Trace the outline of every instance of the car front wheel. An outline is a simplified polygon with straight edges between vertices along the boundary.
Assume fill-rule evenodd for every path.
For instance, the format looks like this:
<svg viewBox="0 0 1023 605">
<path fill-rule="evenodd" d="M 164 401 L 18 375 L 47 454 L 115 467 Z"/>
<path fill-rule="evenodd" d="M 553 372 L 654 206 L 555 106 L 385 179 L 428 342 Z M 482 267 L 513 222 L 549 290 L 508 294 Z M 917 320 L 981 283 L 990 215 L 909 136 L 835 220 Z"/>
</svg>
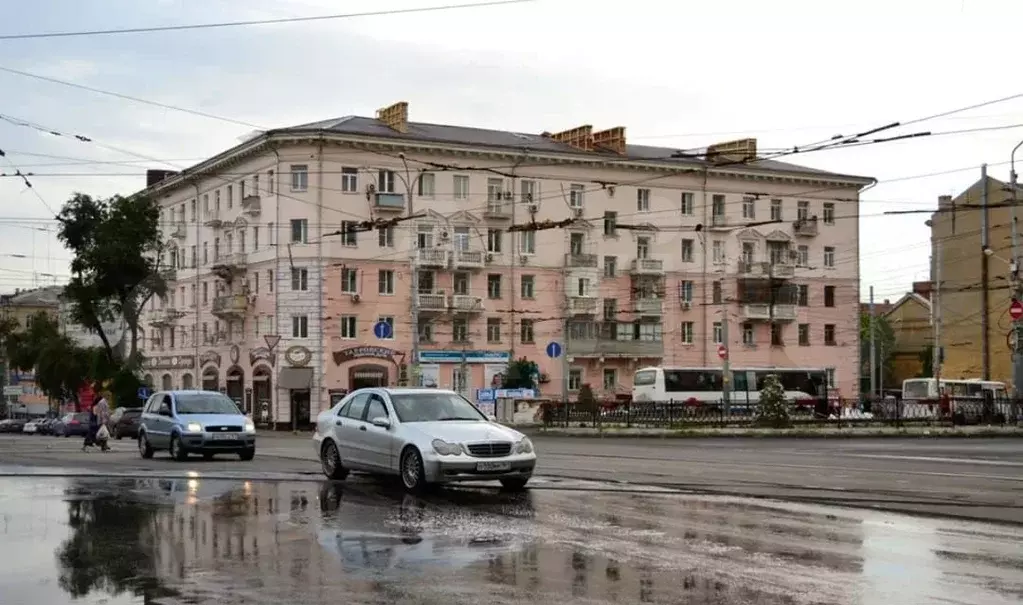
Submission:
<svg viewBox="0 0 1023 605">
<path fill-rule="evenodd" d="M 241 461 L 250 461 L 254 459 L 255 453 L 255 447 L 244 450 L 238 454 Z"/>
<path fill-rule="evenodd" d="M 323 472 L 327 477 L 333 480 L 343 480 L 348 476 L 348 471 L 344 468 L 337 446 L 332 440 L 328 440 L 323 445 L 321 449 L 321 464 Z"/>
<path fill-rule="evenodd" d="M 144 433 L 140 433 L 138 439 L 138 447 L 140 454 L 143 459 L 150 459 L 154 456 L 154 451 Z"/>
<path fill-rule="evenodd" d="M 421 455 L 418 450 L 413 447 L 408 447 L 403 453 L 401 457 L 400 475 L 403 486 L 405 490 L 411 493 L 415 493 L 423 491 L 426 487 L 426 483 L 424 467 Z"/>
<path fill-rule="evenodd" d="M 179 436 L 173 435 L 171 438 L 169 446 L 169 454 L 171 458 L 177 461 L 183 461 L 187 460 L 188 454 L 182 445 Z"/>
</svg>

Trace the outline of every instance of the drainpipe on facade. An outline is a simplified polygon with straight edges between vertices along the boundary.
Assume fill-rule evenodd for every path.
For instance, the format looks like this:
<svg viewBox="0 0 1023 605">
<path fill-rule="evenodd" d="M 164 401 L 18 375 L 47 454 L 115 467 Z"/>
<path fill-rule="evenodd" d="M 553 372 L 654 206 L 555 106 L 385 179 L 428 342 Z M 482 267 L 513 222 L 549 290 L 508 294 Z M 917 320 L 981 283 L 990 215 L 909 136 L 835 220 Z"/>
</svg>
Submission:
<svg viewBox="0 0 1023 605">
<path fill-rule="evenodd" d="M 704 336 L 701 348 L 702 352 L 702 367 L 708 367 L 709 345 L 707 335 L 707 330 L 709 314 L 709 308 L 707 274 L 708 270 L 706 241 L 709 223 L 708 218 L 707 189 L 709 168 L 704 167 L 701 188 L 701 204 L 703 216 L 702 221 L 703 228 L 701 233 L 697 234 L 702 243 L 702 279 L 703 283 L 701 288 L 702 308 L 702 322 L 704 329 Z"/>
<path fill-rule="evenodd" d="M 323 255 L 323 193 L 324 189 L 323 178 L 323 150 L 325 141 L 321 138 L 318 148 L 317 171 L 317 234 L 317 263 L 318 271 L 317 324 L 320 328 L 319 333 L 320 341 L 319 356 L 313 356 L 314 370 L 313 379 L 310 391 L 310 400 L 309 404 L 310 420 L 316 417 L 312 413 L 313 397 L 315 393 L 317 400 L 317 416 L 322 400 L 322 389 L 325 366 L 324 362 L 325 358 L 324 351 L 326 337 L 323 330 L 324 314 L 324 275 L 325 265 Z M 293 416 L 293 430 L 297 431 L 297 423 Z"/>
<path fill-rule="evenodd" d="M 196 289 L 193 301 L 195 312 L 195 319 L 192 330 L 192 337 L 194 348 L 193 387 L 202 387 L 202 381 L 201 368 L 199 363 L 200 343 L 198 338 L 201 319 L 201 306 L 198 302 L 201 287 L 200 274 L 200 261 L 198 257 L 200 245 L 201 227 L 204 217 L 199 216 L 201 212 L 200 201 L 200 190 L 197 181 L 191 181 L 196 193 L 195 204 L 196 261 L 195 266 L 195 285 Z"/>
<path fill-rule="evenodd" d="M 279 289 L 276 283 L 279 279 L 280 263 L 280 248 L 277 235 L 280 229 L 280 219 L 281 215 L 280 204 L 280 156 L 275 146 L 270 148 L 276 158 L 274 175 L 268 184 L 272 189 L 274 197 L 275 213 L 275 220 L 273 227 L 267 235 L 270 244 L 274 250 L 274 278 L 268 281 L 268 287 L 272 289 L 274 300 L 274 320 L 270 331 L 280 336 L 280 318 Z M 276 430 L 280 421 L 280 387 L 276 376 L 271 376 L 273 387 L 270 391 L 271 403 L 273 410 L 272 419 L 273 429 Z M 275 363 L 278 354 L 275 345 L 275 350 L 271 351 L 272 359 Z M 277 368 L 276 363 L 272 365 Z"/>
</svg>

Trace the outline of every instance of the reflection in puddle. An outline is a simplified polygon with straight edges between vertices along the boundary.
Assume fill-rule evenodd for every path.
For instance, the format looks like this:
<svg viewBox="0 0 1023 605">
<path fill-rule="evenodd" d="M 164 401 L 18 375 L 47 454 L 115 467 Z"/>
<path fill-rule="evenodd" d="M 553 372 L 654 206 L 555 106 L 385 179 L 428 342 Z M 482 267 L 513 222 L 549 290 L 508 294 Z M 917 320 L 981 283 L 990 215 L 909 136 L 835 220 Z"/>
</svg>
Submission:
<svg viewBox="0 0 1023 605">
<path fill-rule="evenodd" d="M 336 603 L 343 594 L 346 602 L 376 603 L 537 602 L 578 603 L 804 604 L 911 605 L 935 602 L 986 605 L 1017 602 L 1023 591 L 1023 534 L 1016 530 L 804 506 L 649 494 L 542 491 L 512 494 L 489 490 L 451 489 L 416 498 L 380 486 L 220 480 L 193 477 L 184 479 L 0 479 L 3 552 L 0 569 L 4 605 L 68 602 L 115 605 L 146 603 Z"/>
</svg>

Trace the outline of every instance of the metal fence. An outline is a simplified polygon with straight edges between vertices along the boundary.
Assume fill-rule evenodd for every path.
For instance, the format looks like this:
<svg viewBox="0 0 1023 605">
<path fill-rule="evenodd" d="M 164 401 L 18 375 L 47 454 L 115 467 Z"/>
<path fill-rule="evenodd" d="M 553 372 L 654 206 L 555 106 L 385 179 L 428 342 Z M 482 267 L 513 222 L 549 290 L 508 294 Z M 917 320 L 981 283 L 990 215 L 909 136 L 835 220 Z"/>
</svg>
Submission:
<svg viewBox="0 0 1023 605">
<path fill-rule="evenodd" d="M 931 402 L 902 401 L 891 399 L 876 401 L 823 399 L 794 401 L 787 404 L 791 426 L 912 426 L 1007 425 L 1023 422 L 1023 400 L 985 400 L 974 397 Z M 758 426 L 759 404 L 713 402 L 697 404 L 678 401 L 636 403 L 600 402 L 588 407 L 577 403 L 550 402 L 541 405 L 539 421 L 551 427 L 622 427 L 655 428 L 746 427 Z"/>
</svg>

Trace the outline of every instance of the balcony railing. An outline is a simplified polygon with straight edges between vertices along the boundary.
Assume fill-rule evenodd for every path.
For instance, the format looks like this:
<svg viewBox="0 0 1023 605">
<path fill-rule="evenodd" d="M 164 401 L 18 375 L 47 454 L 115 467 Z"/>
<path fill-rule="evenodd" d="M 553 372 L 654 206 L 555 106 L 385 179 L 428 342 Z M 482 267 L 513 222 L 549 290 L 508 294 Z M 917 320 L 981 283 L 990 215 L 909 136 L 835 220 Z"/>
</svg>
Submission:
<svg viewBox="0 0 1023 605">
<path fill-rule="evenodd" d="M 568 310 L 570 314 L 581 315 L 591 315 L 596 313 L 598 305 L 598 299 L 593 297 L 568 296 Z"/>
<path fill-rule="evenodd" d="M 207 210 L 204 214 L 203 223 L 207 226 L 213 228 L 218 228 L 222 226 L 224 222 L 219 211 L 217 210 Z"/>
<path fill-rule="evenodd" d="M 787 262 L 785 263 L 773 263 L 769 265 L 769 269 L 771 277 L 782 279 L 792 279 L 795 275 L 795 265 Z"/>
<path fill-rule="evenodd" d="M 596 254 L 584 254 L 586 253 L 574 254 L 566 254 L 566 264 L 568 267 L 581 268 L 598 268 L 598 258 Z"/>
<path fill-rule="evenodd" d="M 664 267 L 663 260 L 657 259 L 642 258 L 633 260 L 631 266 L 631 273 L 637 275 L 662 275 L 664 272 Z"/>
<path fill-rule="evenodd" d="M 418 293 L 418 306 L 420 311 L 446 311 L 448 308 L 448 299 L 446 295 L 440 291 L 436 293 Z"/>
<path fill-rule="evenodd" d="M 663 313 L 663 299 L 657 298 L 641 298 L 633 301 L 634 314 L 644 316 L 661 316 Z"/>
<path fill-rule="evenodd" d="M 374 194 L 373 203 L 373 208 L 381 211 L 402 212 L 406 209 L 405 195 L 398 193 L 393 193 L 379 192 Z"/>
<path fill-rule="evenodd" d="M 453 263 L 456 268 L 480 268 L 484 267 L 486 254 L 481 251 L 476 251 L 456 249 L 453 253 L 454 261 Z"/>
<path fill-rule="evenodd" d="M 185 239 L 187 235 L 187 227 L 184 222 L 180 222 L 176 224 L 171 232 L 171 237 L 178 239 Z"/>
<path fill-rule="evenodd" d="M 177 269 L 173 267 L 164 267 L 159 270 L 160 276 L 166 281 L 171 282 L 176 281 L 177 275 Z"/>
<path fill-rule="evenodd" d="M 660 358 L 664 356 L 664 345 L 663 341 L 601 339 L 570 339 L 567 350 L 569 355 L 576 356 L 631 357 Z"/>
<path fill-rule="evenodd" d="M 238 319 L 244 317 L 248 309 L 248 296 L 241 294 L 229 294 L 225 295 L 217 296 L 213 301 L 212 311 L 213 315 L 223 318 Z"/>
<path fill-rule="evenodd" d="M 772 311 L 772 305 L 760 303 L 742 305 L 741 312 L 742 318 L 747 321 L 795 321 L 797 312 L 794 304 L 775 304 Z"/>
<path fill-rule="evenodd" d="M 448 251 L 442 249 L 432 248 L 419 248 L 417 251 L 418 264 L 422 266 L 442 267 L 446 267 L 448 263 Z"/>
<path fill-rule="evenodd" d="M 801 219 L 794 221 L 793 226 L 795 235 L 805 237 L 814 237 L 818 235 L 819 229 L 817 216 L 807 219 Z"/>
<path fill-rule="evenodd" d="M 712 214 L 711 223 L 710 227 L 716 229 L 731 228 L 728 224 L 726 214 Z"/>
<path fill-rule="evenodd" d="M 451 306 L 454 312 L 471 313 L 483 312 L 483 301 L 482 297 L 469 295 L 453 295 L 451 298 Z"/>
<path fill-rule="evenodd" d="M 511 202 L 497 201 L 493 200 L 488 202 L 484 211 L 483 214 L 485 218 L 498 219 L 507 219 L 511 218 L 512 212 Z"/>
<path fill-rule="evenodd" d="M 250 194 L 242 198 L 241 203 L 243 211 L 253 215 L 261 213 L 261 199 L 260 195 Z"/>
</svg>

